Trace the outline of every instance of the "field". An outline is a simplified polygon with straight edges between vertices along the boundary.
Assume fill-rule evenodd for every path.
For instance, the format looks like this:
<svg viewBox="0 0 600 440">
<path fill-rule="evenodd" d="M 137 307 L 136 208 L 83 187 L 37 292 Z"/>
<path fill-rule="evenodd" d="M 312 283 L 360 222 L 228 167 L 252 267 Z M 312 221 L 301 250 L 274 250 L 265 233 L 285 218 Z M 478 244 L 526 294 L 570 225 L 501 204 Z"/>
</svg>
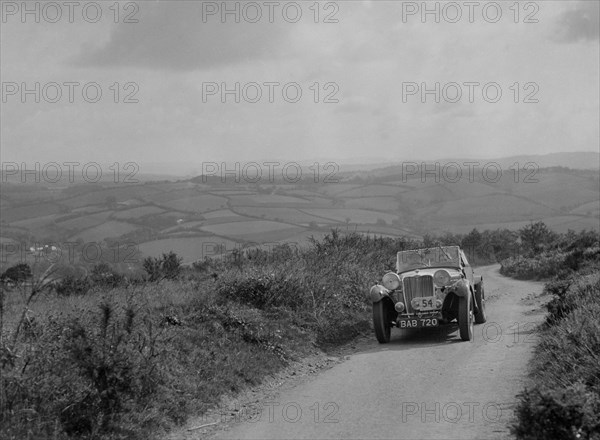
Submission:
<svg viewBox="0 0 600 440">
<path fill-rule="evenodd" d="M 247 207 L 243 207 L 236 207 L 236 212 L 252 217 L 263 217 L 271 220 L 280 221 L 302 225 L 305 225 L 313 221 L 320 223 L 335 223 L 334 219 L 328 221 L 320 217 L 308 214 L 303 212 L 299 209 L 295 208 Z"/>
<path fill-rule="evenodd" d="M 49 225 L 53 223 L 58 216 L 53 214 L 52 215 L 48 215 L 30 218 L 22 220 L 11 222 L 11 225 L 15 226 L 15 227 L 34 230 L 35 229 L 39 229 Z"/>
<path fill-rule="evenodd" d="M 113 213 L 113 211 L 105 211 L 94 214 L 87 215 L 63 221 L 57 223 L 58 226 L 64 229 L 81 231 L 82 230 L 94 227 L 100 225 L 106 221 Z"/>
<path fill-rule="evenodd" d="M 302 198 L 273 194 L 256 194 L 252 195 L 231 196 L 229 199 L 234 206 L 243 206 L 266 205 L 290 205 L 301 204 L 305 205 L 311 203 L 307 200 Z"/>
<path fill-rule="evenodd" d="M 204 221 L 193 221 L 189 222 L 184 222 L 179 224 L 175 226 L 170 227 L 163 230 L 161 231 L 167 233 L 176 231 L 181 230 L 186 230 L 199 228 L 203 223 L 204 225 Z"/>
<path fill-rule="evenodd" d="M 142 198 L 147 198 L 154 194 L 158 193 L 158 190 L 145 185 L 125 185 L 106 189 L 102 189 L 62 200 L 61 203 L 71 208 L 75 208 L 94 205 L 106 204 L 109 199 L 114 197 L 117 202 L 125 202 L 131 199 Z"/>
<path fill-rule="evenodd" d="M 336 193 L 339 197 L 350 198 L 377 197 L 388 196 L 396 196 L 406 190 L 390 185 L 366 185 L 368 186 L 359 187 Z"/>
<path fill-rule="evenodd" d="M 238 217 L 239 215 L 227 209 L 222 209 L 224 210 L 218 210 L 210 212 L 203 214 L 203 217 L 207 219 L 219 218 Z"/>
<path fill-rule="evenodd" d="M 112 216 L 116 219 L 129 219 L 142 217 L 151 214 L 155 214 L 164 212 L 164 210 L 160 208 L 153 206 L 142 206 L 140 207 L 126 210 L 117 212 Z"/>
<path fill-rule="evenodd" d="M 203 230 L 220 236 L 232 237 L 244 239 L 259 234 L 264 234 L 284 230 L 298 231 L 299 229 L 287 224 L 268 221 L 254 220 L 250 220 L 246 222 L 225 223 L 216 225 L 211 225 L 202 227 Z"/>
<path fill-rule="evenodd" d="M 344 206 L 348 208 L 364 209 L 369 210 L 395 212 L 400 211 L 401 206 L 400 201 L 393 197 L 360 197 L 362 198 L 344 199 Z"/>
<path fill-rule="evenodd" d="M 349 223 L 358 224 L 374 224 L 381 220 L 390 223 L 399 217 L 395 214 L 357 209 L 307 209 L 302 211 L 309 214 L 327 219 L 333 220 L 339 223 L 345 223 L 349 218 Z"/>
<path fill-rule="evenodd" d="M 565 207 L 574 207 L 598 200 L 598 180 L 591 176 L 578 176 L 556 173 L 545 173 L 539 172 L 533 178 L 539 181 L 538 183 L 531 183 L 523 182 L 512 185 L 512 193 L 518 196 L 526 197 L 553 208 L 558 209 Z"/>
<path fill-rule="evenodd" d="M 195 261 L 203 259 L 205 257 L 217 256 L 233 250 L 241 246 L 233 241 L 219 237 L 207 236 L 206 237 L 172 238 L 148 242 L 140 244 L 138 248 L 142 256 L 159 256 L 164 252 L 172 251 L 182 258 L 184 264 L 191 263 Z"/>
<path fill-rule="evenodd" d="M 209 236 L 240 246 L 247 243 L 306 242 L 311 235 L 319 237 L 333 228 L 369 235 L 419 237 L 431 232 L 467 233 L 473 229 L 519 229 L 531 222 L 541 220 L 556 231 L 598 229 L 600 220 L 599 171 L 555 168 L 537 170 L 532 181 L 526 171 L 505 170 L 498 182 L 492 182 L 475 171 L 473 178 L 465 174 L 458 181 L 410 176 L 402 181 L 401 169 L 390 167 L 385 169 L 339 174 L 340 183 L 304 182 L 296 184 L 276 181 L 264 186 L 245 183 L 224 183 L 219 179 L 202 183 L 200 178 L 168 182 L 164 181 L 124 185 L 79 184 L 65 187 L 9 184 L 0 185 L 1 216 L 0 235 L 4 240 L 33 241 L 78 239 L 97 242 L 121 238 L 138 243 L 146 255 L 157 256 L 175 246 L 188 260 L 196 257 Z"/>
<path fill-rule="evenodd" d="M 488 195 L 490 196 L 472 198 L 440 203 L 436 205 L 424 208 L 420 212 L 423 217 L 435 216 L 437 218 L 441 218 L 453 224 L 470 223 L 475 219 L 477 223 L 502 222 L 525 220 L 529 220 L 548 217 L 555 213 L 552 209 L 540 204 L 509 195 Z"/>
<path fill-rule="evenodd" d="M 121 236 L 136 229 L 136 226 L 124 222 L 112 221 L 107 221 L 100 225 L 83 231 L 77 234 L 70 239 L 74 240 L 81 239 L 87 243 L 100 242 L 107 238 L 116 238 Z"/>
<path fill-rule="evenodd" d="M 31 205 L 19 207 L 4 209 L 2 211 L 2 221 L 9 223 L 21 220 L 28 220 L 43 216 L 49 216 L 60 212 L 60 208 L 57 204 L 51 203 L 42 203 L 40 204 L 36 203 Z"/>
<path fill-rule="evenodd" d="M 184 198 L 161 202 L 161 206 L 181 211 L 198 213 L 202 212 L 206 212 L 225 207 L 227 203 L 227 199 L 220 197 L 207 194 L 205 195 L 197 195 Z"/>
<path fill-rule="evenodd" d="M 597 200 L 592 202 L 581 205 L 571 211 L 572 214 L 576 214 L 589 216 L 593 216 L 597 217 L 600 216 L 600 201 Z"/>
</svg>

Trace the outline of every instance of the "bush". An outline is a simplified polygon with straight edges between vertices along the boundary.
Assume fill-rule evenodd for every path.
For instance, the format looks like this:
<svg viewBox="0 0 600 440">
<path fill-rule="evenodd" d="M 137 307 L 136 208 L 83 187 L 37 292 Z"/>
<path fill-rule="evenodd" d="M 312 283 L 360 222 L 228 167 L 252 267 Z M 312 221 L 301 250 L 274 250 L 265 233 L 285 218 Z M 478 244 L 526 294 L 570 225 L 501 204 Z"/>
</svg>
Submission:
<svg viewBox="0 0 600 440">
<path fill-rule="evenodd" d="M 518 422 L 512 429 L 518 440 L 581 440 L 585 439 L 594 440 L 600 439 L 600 400 L 597 394 L 591 392 L 582 384 L 575 384 L 564 389 L 556 390 L 546 390 L 542 391 L 538 389 L 526 390 L 519 395 L 520 401 L 516 410 Z"/>
<path fill-rule="evenodd" d="M 218 297 L 223 299 L 241 302 L 262 309 L 285 306 L 293 310 L 298 310 L 305 302 L 304 294 L 301 281 L 297 279 L 285 277 L 285 275 L 272 273 L 266 274 L 257 271 L 242 277 L 234 275 L 222 280 L 218 292 Z"/>
<path fill-rule="evenodd" d="M 58 295 L 62 296 L 79 295 L 84 295 L 88 292 L 92 285 L 88 277 L 76 277 L 72 275 L 69 275 L 64 278 L 54 283 L 54 288 Z"/>
<path fill-rule="evenodd" d="M 20 263 L 16 265 L 8 268 L 0 277 L 0 282 L 10 282 L 17 283 L 26 281 L 32 278 L 32 273 L 31 269 L 29 265 L 25 263 Z"/>
<path fill-rule="evenodd" d="M 526 255 L 517 255 L 501 261 L 501 274 L 519 279 L 548 279 L 554 277 L 567 277 L 571 274 L 585 268 L 597 268 L 600 263 L 600 249 L 598 233 L 593 231 L 583 231 L 578 234 L 572 231 L 561 235 L 549 232 L 543 223 L 539 222 L 521 230 L 521 236 L 528 237 L 524 249 Z"/>
<path fill-rule="evenodd" d="M 501 274 L 519 279 L 547 279 L 557 275 L 562 276 L 568 276 L 573 270 L 565 263 L 569 254 L 555 251 L 549 251 L 541 254 L 535 257 L 526 257 L 522 256 L 512 257 L 502 261 L 500 271 Z"/>
<path fill-rule="evenodd" d="M 167 254 L 163 253 L 161 258 L 148 257 L 143 260 L 143 267 L 149 277 L 149 282 L 155 282 L 164 279 L 175 279 L 180 274 L 182 258 L 178 257 L 174 252 L 170 252 Z"/>
<path fill-rule="evenodd" d="M 145 408 L 151 405 L 158 380 L 156 339 L 146 321 L 139 319 L 134 308 L 125 308 L 120 313 L 114 304 L 102 303 L 98 313 L 52 318 L 39 327 L 40 332 L 35 339 L 29 339 L 29 347 L 17 357 L 7 358 L 0 362 L 3 398 L 0 403 L 0 437 L 5 438 L 59 438 L 73 437 L 81 439 L 102 438 L 145 438 L 134 430 L 140 417 L 146 417 Z M 0 353 L 15 352 L 6 345 L 1 345 Z M 29 414 L 29 420 L 22 419 L 22 414 Z"/>
<path fill-rule="evenodd" d="M 576 309 L 585 307 L 589 308 L 598 302 L 597 296 L 600 295 L 600 276 L 596 275 L 583 276 L 579 273 L 563 279 L 558 278 L 546 284 L 544 290 L 554 296 L 546 306 L 549 313 L 547 317 L 547 321 L 552 324 L 563 318 Z"/>
<path fill-rule="evenodd" d="M 100 263 L 102 264 L 95 265 L 92 270 L 90 276 L 90 280 L 94 285 L 109 288 L 114 288 L 124 283 L 125 279 L 123 275 L 118 273 L 111 268 L 107 263 Z"/>
<path fill-rule="evenodd" d="M 597 254 L 594 249 L 573 249 L 567 254 L 571 259 L 570 264 L 579 269 L 565 277 L 559 275 L 545 285 L 544 292 L 553 296 L 546 306 L 549 313 L 531 367 L 535 385 L 532 390 L 526 390 L 521 394 L 517 412 L 517 420 L 514 431 L 518 439 L 530 440 L 537 439 L 600 439 L 600 320 L 600 273 L 593 262 Z M 547 384 L 555 384 L 555 389 L 549 390 Z"/>
<path fill-rule="evenodd" d="M 549 317 L 549 324 L 542 334 L 542 338 L 536 350 L 536 358 L 534 362 L 534 370 L 541 382 L 547 381 L 553 383 L 571 384 L 581 381 L 587 385 L 600 396 L 600 322 L 598 318 L 600 314 L 600 274 L 596 274 L 577 281 L 569 288 L 561 300 L 560 314 Z"/>
<path fill-rule="evenodd" d="M 113 305 L 106 303 L 100 305 L 101 313 L 97 316 L 96 329 L 76 318 L 70 322 L 65 337 L 65 349 L 73 366 L 76 368 L 88 391 L 84 400 L 69 408 L 68 413 L 61 413 L 61 421 L 67 433 L 80 435 L 91 433 L 97 430 L 112 431 L 118 427 L 122 414 L 147 403 L 156 389 L 156 355 L 152 338 L 134 323 L 136 312 L 131 308 L 127 308 L 121 317 L 117 316 Z"/>
</svg>

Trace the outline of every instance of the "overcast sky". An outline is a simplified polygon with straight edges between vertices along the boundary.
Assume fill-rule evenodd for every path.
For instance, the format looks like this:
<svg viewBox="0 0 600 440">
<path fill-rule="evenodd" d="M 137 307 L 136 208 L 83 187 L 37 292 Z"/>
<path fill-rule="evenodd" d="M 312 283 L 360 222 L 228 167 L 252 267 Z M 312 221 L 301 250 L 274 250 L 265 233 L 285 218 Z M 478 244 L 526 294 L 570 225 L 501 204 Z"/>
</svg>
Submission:
<svg viewBox="0 0 600 440">
<path fill-rule="evenodd" d="M 34 13 L 22 15 L 22 3 L 2 1 L 1 48 L 2 103 L 1 120 L 2 161 L 32 162 L 95 161 L 102 163 L 136 161 L 143 171 L 144 163 L 180 162 L 184 173 L 207 161 L 316 160 L 333 159 L 341 163 L 386 158 L 391 161 L 461 157 L 475 158 L 568 151 L 597 151 L 599 142 L 599 33 L 597 1 L 561 1 L 503 2 L 500 18 L 491 2 L 481 2 L 471 10 L 464 2 L 440 3 L 439 24 L 434 14 L 421 17 L 422 2 L 344 1 L 326 3 L 298 2 L 302 15 L 297 21 L 298 8 L 289 2 L 228 5 L 232 9 L 239 8 L 239 24 L 234 14 L 220 15 L 221 2 L 148 1 L 122 2 L 117 15 L 113 2 L 77 2 L 72 11 L 63 1 L 52 4 L 27 2 L 32 11 L 39 7 L 39 24 Z M 439 104 L 434 92 L 421 97 L 421 84 L 432 90 L 439 83 Z M 221 85 L 234 90 L 237 82 L 241 92 L 226 95 L 222 103 Z M 257 97 L 257 87 L 249 83 L 258 83 L 263 96 Z M 94 102 L 98 87 L 102 92 L 101 98 Z M 23 86 L 34 91 L 23 96 Z M 432 10 L 437 2 L 427 2 Z"/>
</svg>

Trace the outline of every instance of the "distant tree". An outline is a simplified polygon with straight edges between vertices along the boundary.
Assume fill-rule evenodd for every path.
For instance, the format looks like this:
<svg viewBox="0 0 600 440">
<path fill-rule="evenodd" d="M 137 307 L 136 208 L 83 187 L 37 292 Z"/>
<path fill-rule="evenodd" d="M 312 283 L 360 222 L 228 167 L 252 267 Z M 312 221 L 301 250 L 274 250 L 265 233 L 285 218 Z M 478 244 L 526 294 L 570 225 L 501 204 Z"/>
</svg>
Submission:
<svg viewBox="0 0 600 440">
<path fill-rule="evenodd" d="M 386 226 L 387 224 L 385 220 L 381 218 L 379 218 L 376 220 L 376 224 L 382 226 Z"/>
<path fill-rule="evenodd" d="M 447 230 L 444 234 L 438 237 L 440 244 L 444 246 L 448 246 L 459 245 L 461 242 L 461 238 L 459 235 L 455 235 L 448 231 Z"/>
<path fill-rule="evenodd" d="M 520 229 L 519 234 L 524 251 L 528 254 L 535 254 L 539 252 L 556 240 L 557 234 L 550 230 L 544 222 L 538 221 L 539 222 L 532 223 Z"/>
<path fill-rule="evenodd" d="M 429 234 L 425 234 L 424 236 L 423 234 L 423 247 L 427 248 L 432 247 L 435 245 L 435 241 L 433 236 Z"/>
<path fill-rule="evenodd" d="M 478 250 L 478 256 L 482 258 L 485 262 L 492 262 L 501 261 L 509 257 L 514 256 L 520 251 L 520 246 L 517 240 L 518 238 L 518 232 L 506 229 L 499 229 L 492 231 L 486 230 L 481 233 L 481 244 Z"/>
<path fill-rule="evenodd" d="M 472 258 L 476 255 L 480 255 L 482 251 L 482 236 L 480 232 L 475 228 L 468 233 L 468 234 L 464 236 L 460 243 L 461 247 L 470 258 Z"/>
</svg>

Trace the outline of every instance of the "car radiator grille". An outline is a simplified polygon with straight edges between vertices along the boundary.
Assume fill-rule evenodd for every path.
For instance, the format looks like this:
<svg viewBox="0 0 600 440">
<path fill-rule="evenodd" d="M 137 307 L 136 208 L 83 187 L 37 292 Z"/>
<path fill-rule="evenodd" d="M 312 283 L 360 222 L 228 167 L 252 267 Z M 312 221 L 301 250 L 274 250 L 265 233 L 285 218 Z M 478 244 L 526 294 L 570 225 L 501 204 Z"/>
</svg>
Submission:
<svg viewBox="0 0 600 440">
<path fill-rule="evenodd" d="M 406 301 L 406 309 L 408 313 L 414 313 L 411 303 L 411 300 L 416 297 L 433 296 L 434 294 L 433 277 L 429 275 L 421 276 L 407 277 L 403 279 L 404 289 L 404 297 Z"/>
</svg>

